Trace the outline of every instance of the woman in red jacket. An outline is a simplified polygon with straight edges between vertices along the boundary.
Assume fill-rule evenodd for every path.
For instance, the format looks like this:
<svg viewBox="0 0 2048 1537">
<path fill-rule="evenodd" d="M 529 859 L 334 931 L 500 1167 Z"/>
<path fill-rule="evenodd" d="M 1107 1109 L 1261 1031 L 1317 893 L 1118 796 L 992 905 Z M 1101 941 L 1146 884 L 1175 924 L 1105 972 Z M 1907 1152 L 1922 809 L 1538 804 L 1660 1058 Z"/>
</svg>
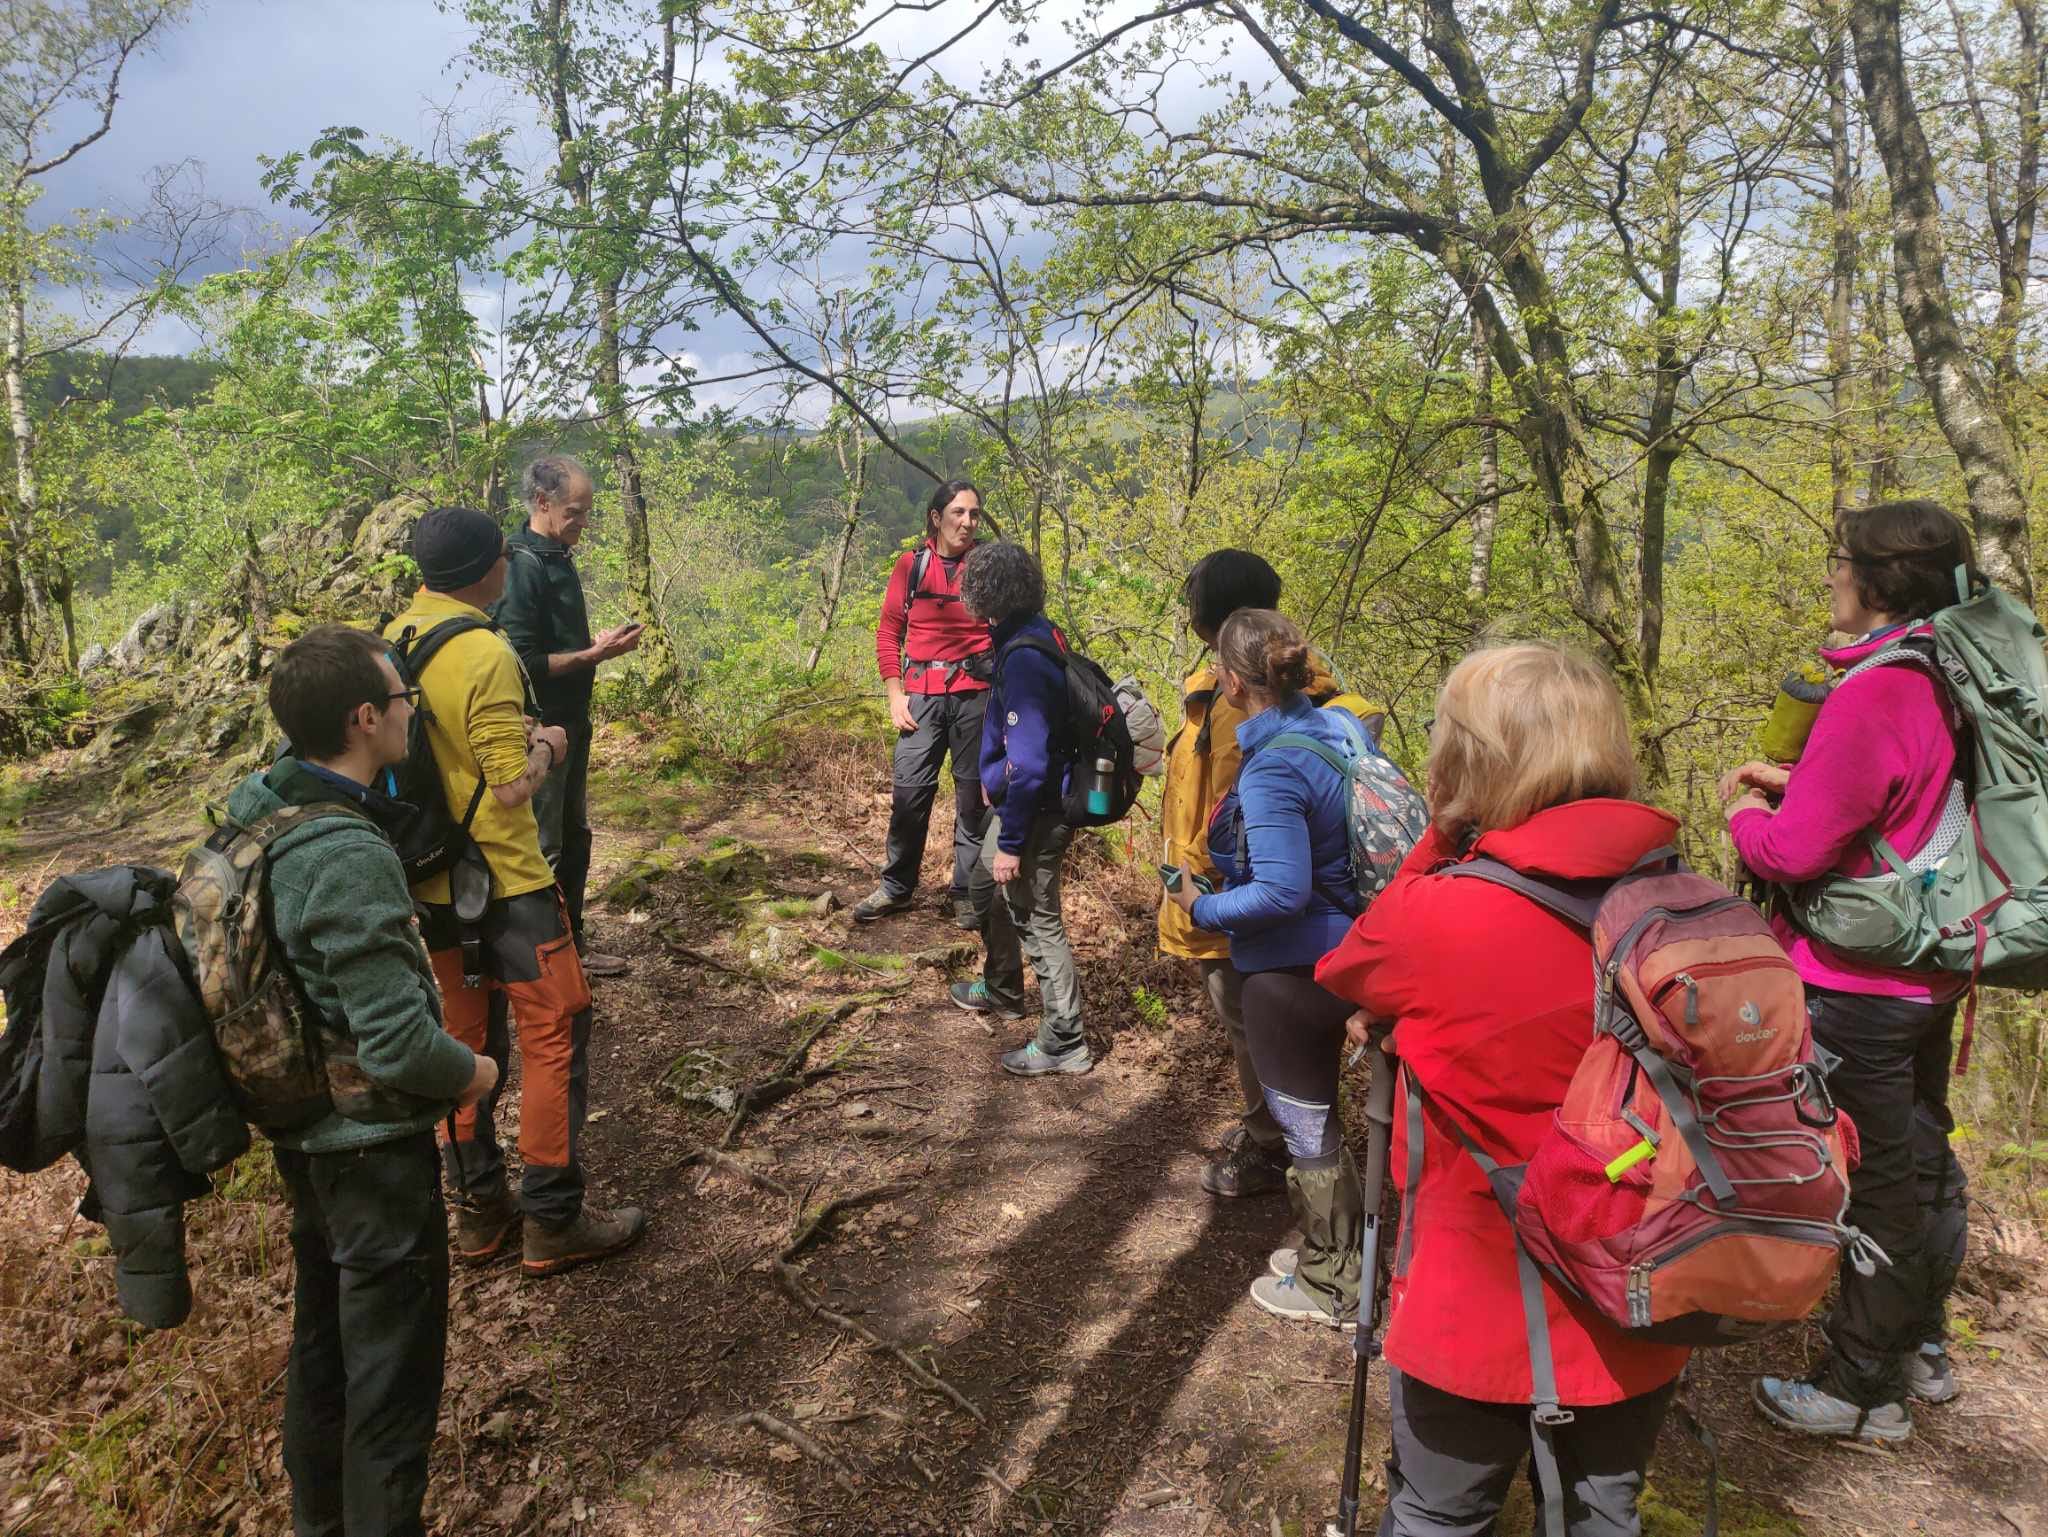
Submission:
<svg viewBox="0 0 2048 1537">
<path fill-rule="evenodd" d="M 1593 972 L 1588 936 L 1504 886 L 1441 875 L 1446 865 L 1484 854 L 1529 874 L 1567 878 L 1616 877 L 1675 835 L 1675 818 L 1631 799 L 1636 777 L 1626 712 L 1611 678 L 1595 663 L 1550 645 L 1525 644 L 1478 651 L 1459 664 L 1440 690 L 1428 767 L 1432 826 L 1397 876 L 1315 973 L 1322 985 L 1360 1005 L 1351 1033 L 1362 1040 L 1367 1019 L 1393 1019 L 1392 1050 L 1426 1091 L 1426 1099 L 1401 1086 L 1392 1163 L 1404 1197 L 1385 1336 L 1392 1414 L 1389 1502 L 1379 1537 L 1489 1532 L 1531 1439 L 1532 1376 L 1513 1234 L 1478 1165 L 1459 1143 L 1453 1125 L 1504 1165 L 1528 1161 L 1592 1039 Z M 1567 1529 L 1575 1537 L 1623 1537 L 1640 1532 L 1636 1509 L 1645 1467 L 1688 1350 L 1633 1342 L 1545 1278 L 1542 1286 L 1559 1400 L 1574 1417 L 1553 1429 Z"/>
</svg>

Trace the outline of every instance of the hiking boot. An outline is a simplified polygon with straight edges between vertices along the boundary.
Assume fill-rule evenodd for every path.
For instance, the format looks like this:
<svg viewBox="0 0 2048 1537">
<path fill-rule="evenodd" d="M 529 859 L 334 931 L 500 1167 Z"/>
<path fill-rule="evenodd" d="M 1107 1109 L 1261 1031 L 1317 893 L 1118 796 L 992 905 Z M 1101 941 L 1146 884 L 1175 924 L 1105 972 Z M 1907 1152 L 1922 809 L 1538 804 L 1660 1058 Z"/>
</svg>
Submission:
<svg viewBox="0 0 2048 1537">
<path fill-rule="evenodd" d="M 1333 1314 L 1320 1302 L 1300 1287 L 1291 1273 L 1285 1276 L 1262 1275 L 1252 1283 L 1249 1293 L 1252 1301 L 1264 1311 L 1284 1319 L 1314 1323 L 1326 1327 L 1340 1329 L 1356 1325 L 1355 1314 L 1341 1317 Z"/>
<path fill-rule="evenodd" d="M 1943 1344 L 1937 1340 L 1920 1344 L 1917 1350 L 1904 1354 L 1901 1359 L 1907 1393 L 1912 1397 L 1928 1403 L 1941 1404 L 1952 1401 L 1959 1394 L 1959 1385 L 1954 1374 L 1951 1360 Z"/>
<path fill-rule="evenodd" d="M 630 963 L 622 957 L 601 952 L 587 951 L 579 954 L 581 965 L 586 977 L 597 978 L 608 978 L 626 975 L 630 970 Z"/>
<path fill-rule="evenodd" d="M 1247 1135 L 1242 1135 L 1217 1158 L 1204 1167 L 1200 1182 L 1203 1189 L 1213 1195 L 1226 1198 L 1259 1196 L 1285 1191 L 1289 1158 L 1283 1149 L 1264 1149 Z"/>
<path fill-rule="evenodd" d="M 1912 1429 L 1911 1415 L 1902 1401 L 1865 1410 L 1851 1401 L 1839 1398 L 1814 1383 L 1766 1376 L 1756 1381 L 1753 1398 L 1763 1416 L 1780 1427 L 1800 1433 L 1872 1443 L 1902 1442 L 1910 1437 Z"/>
<path fill-rule="evenodd" d="M 461 1200 L 455 1204 L 456 1228 L 453 1250 L 456 1260 L 469 1265 L 485 1265 L 506 1252 L 521 1215 L 517 1201 L 508 1190 L 481 1201 Z"/>
<path fill-rule="evenodd" d="M 1045 1052 L 1035 1039 L 1023 1047 L 1003 1054 L 1000 1060 L 1002 1068 L 1010 1074 L 1022 1077 L 1033 1077 L 1060 1074 L 1084 1074 L 1092 1070 L 1093 1060 L 1085 1041 L 1066 1051 L 1054 1054 Z"/>
<path fill-rule="evenodd" d="M 953 924 L 956 928 L 965 932 L 978 933 L 981 925 L 971 902 L 965 898 L 954 898 L 952 905 Z"/>
<path fill-rule="evenodd" d="M 645 1214 L 636 1207 L 622 1207 L 610 1212 L 586 1203 L 579 1216 L 563 1228 L 550 1229 L 529 1218 L 524 1227 L 522 1269 L 528 1277 L 542 1277 L 555 1274 L 579 1264 L 600 1259 L 625 1249 L 640 1238 L 648 1224 Z"/>
<path fill-rule="evenodd" d="M 867 923 L 907 911 L 912 907 L 912 897 L 908 894 L 897 896 L 891 895 L 886 888 L 879 887 L 851 909 L 851 916 L 855 922 Z"/>
<path fill-rule="evenodd" d="M 976 980 L 970 983 L 954 983 L 949 988 L 949 997 L 956 1006 L 971 1013 L 993 1013 L 1005 1019 L 1015 1020 L 1024 1018 L 1023 1010 L 991 1000 L 983 980 Z"/>
<path fill-rule="evenodd" d="M 1297 1268 L 1299 1255 L 1297 1246 L 1286 1246 L 1274 1249 L 1269 1255 L 1267 1263 L 1269 1275 L 1277 1279 L 1291 1277 Z"/>
</svg>

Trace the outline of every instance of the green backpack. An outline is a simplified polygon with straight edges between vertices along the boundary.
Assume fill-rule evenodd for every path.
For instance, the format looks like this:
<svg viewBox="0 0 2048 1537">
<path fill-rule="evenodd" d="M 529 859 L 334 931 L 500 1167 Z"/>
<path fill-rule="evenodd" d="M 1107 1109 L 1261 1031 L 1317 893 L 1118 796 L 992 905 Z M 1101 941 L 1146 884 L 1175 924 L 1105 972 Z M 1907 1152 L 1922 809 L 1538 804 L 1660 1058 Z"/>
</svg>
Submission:
<svg viewBox="0 0 2048 1537">
<path fill-rule="evenodd" d="M 2043 628 L 2029 608 L 1980 579 L 1974 591 L 1958 570 L 1959 602 L 1932 615 L 1932 637 L 1910 637 L 1860 662 L 1847 676 L 1884 664 L 1922 666 L 1944 685 L 1967 733 L 1967 781 L 1958 781 L 1951 808 L 1927 849 L 1906 860 L 1882 837 L 1870 841 L 1881 871 L 1866 877 L 1827 876 L 1786 890 L 1789 913 L 1802 932 L 1835 949 L 1884 966 L 1967 975 L 1973 983 L 2035 991 L 2048 988 L 2048 659 Z M 1967 1066 L 1974 994 L 1955 1070 Z"/>
</svg>

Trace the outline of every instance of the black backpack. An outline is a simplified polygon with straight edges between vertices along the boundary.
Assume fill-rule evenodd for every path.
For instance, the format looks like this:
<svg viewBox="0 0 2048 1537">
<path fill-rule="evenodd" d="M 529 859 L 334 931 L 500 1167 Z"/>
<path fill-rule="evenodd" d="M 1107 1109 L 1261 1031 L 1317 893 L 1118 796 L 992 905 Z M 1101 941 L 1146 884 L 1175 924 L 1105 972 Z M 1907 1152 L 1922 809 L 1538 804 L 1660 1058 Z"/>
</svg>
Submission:
<svg viewBox="0 0 2048 1537">
<path fill-rule="evenodd" d="M 392 771 L 396 799 L 414 808 L 414 814 L 392 838 L 411 885 L 448 870 L 469 845 L 469 831 L 485 790 L 481 776 L 462 818 L 454 817 L 428 737 L 427 726 L 432 717 L 422 696 L 409 725 L 406 759 Z M 433 659 L 447 643 L 465 632 L 492 627 L 482 619 L 456 617 L 444 620 L 421 633 L 409 625 L 392 644 L 393 661 L 405 685 L 417 688 Z"/>
<path fill-rule="evenodd" d="M 1019 636 L 1002 648 L 995 661 L 996 684 L 999 689 L 1002 665 L 1009 654 L 1022 647 L 1036 650 L 1060 662 L 1067 686 L 1065 715 L 1054 727 L 1050 758 L 1073 768 L 1063 800 L 1061 817 L 1070 826 L 1106 826 L 1124 819 L 1137 799 L 1143 782 L 1135 763 L 1134 743 L 1117 689 L 1100 664 L 1069 648 L 1057 628 L 1050 639 L 1032 633 Z M 1109 780 L 1106 807 L 1089 805 L 1093 764 L 1104 758 L 1114 764 Z"/>
</svg>

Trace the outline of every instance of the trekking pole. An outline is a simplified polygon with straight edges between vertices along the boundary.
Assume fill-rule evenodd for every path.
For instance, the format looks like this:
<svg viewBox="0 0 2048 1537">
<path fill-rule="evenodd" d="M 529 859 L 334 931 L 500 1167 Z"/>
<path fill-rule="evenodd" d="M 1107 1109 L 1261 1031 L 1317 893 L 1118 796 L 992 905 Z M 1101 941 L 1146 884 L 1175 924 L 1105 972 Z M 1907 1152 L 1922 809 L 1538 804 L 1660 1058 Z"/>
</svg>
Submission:
<svg viewBox="0 0 2048 1537">
<path fill-rule="evenodd" d="M 1338 1515 L 1324 1527 L 1324 1537 L 1356 1537 L 1358 1517 L 1366 1402 L 1370 1363 L 1382 1353 L 1378 1337 L 1380 1213 L 1390 1152 L 1395 1063 L 1386 1032 L 1374 1033 L 1369 1043 L 1372 1054 L 1371 1076 L 1365 1113 L 1368 1121 L 1367 1161 L 1362 1182 L 1363 1225 L 1358 1315 L 1353 1340 L 1355 1362 Z"/>
</svg>

